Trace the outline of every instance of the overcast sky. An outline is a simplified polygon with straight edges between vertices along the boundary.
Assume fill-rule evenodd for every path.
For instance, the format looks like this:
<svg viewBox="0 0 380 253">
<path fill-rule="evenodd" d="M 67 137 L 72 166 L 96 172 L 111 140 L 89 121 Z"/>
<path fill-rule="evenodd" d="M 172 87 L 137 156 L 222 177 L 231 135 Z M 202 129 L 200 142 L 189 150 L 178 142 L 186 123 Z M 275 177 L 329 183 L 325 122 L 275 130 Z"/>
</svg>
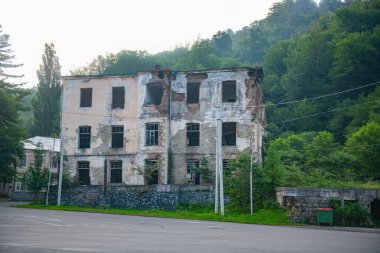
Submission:
<svg viewBox="0 0 380 253">
<path fill-rule="evenodd" d="M 177 45 L 184 45 L 199 38 L 209 38 L 219 30 L 231 29 L 236 31 L 256 20 L 264 19 L 273 3 L 281 0 L 197 0 L 186 1 L 174 0 L 61 0 L 0 0 L 1 11 L 0 22 L 3 28 L 3 32 L 10 35 L 11 48 L 16 56 L 15 63 L 24 63 L 19 72 L 25 74 L 24 80 L 28 82 L 27 87 L 33 86 L 37 83 L 36 71 L 40 63 L 45 43 L 54 43 L 62 68 L 62 74 L 67 75 L 70 70 L 76 67 L 84 66 L 98 55 L 123 50 L 145 50 L 152 53 L 173 49 Z"/>
</svg>

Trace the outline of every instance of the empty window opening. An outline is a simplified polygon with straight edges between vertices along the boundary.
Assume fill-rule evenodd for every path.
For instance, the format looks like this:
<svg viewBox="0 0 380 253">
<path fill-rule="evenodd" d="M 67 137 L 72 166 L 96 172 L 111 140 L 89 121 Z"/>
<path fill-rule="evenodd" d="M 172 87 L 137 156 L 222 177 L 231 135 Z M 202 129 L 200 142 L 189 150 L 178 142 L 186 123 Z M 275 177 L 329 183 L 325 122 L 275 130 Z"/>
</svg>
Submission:
<svg viewBox="0 0 380 253">
<path fill-rule="evenodd" d="M 78 184 L 81 185 L 90 185 L 90 178 L 89 171 L 90 169 L 89 165 L 89 161 L 79 161 L 77 165 L 78 165 Z"/>
<path fill-rule="evenodd" d="M 158 83 L 153 83 L 155 84 L 147 84 L 147 91 L 146 98 L 147 104 L 156 105 L 160 105 L 162 100 L 163 94 L 163 87 L 162 85 Z"/>
<path fill-rule="evenodd" d="M 145 170 L 146 168 L 145 178 L 146 184 L 150 185 L 157 184 L 158 184 L 158 165 L 159 165 L 157 160 L 145 160 Z"/>
<path fill-rule="evenodd" d="M 236 102 L 237 97 L 236 94 L 236 81 L 223 81 L 222 84 L 222 102 Z"/>
<path fill-rule="evenodd" d="M 123 146 L 124 131 L 124 127 L 122 126 L 112 126 L 112 142 L 111 147 L 114 148 L 122 148 Z"/>
<path fill-rule="evenodd" d="M 187 104 L 192 104 L 199 103 L 199 98 L 200 84 L 198 83 L 188 83 L 187 86 Z"/>
<path fill-rule="evenodd" d="M 124 108 L 125 100 L 125 92 L 124 87 L 112 87 L 112 109 L 119 108 L 123 109 Z"/>
<path fill-rule="evenodd" d="M 81 88 L 80 101 L 80 107 L 91 107 L 92 105 L 92 88 Z"/>
<path fill-rule="evenodd" d="M 187 145 L 190 146 L 199 146 L 200 133 L 199 130 L 199 123 L 188 123 L 187 125 L 186 123 L 187 129 Z"/>
<path fill-rule="evenodd" d="M 18 157 L 17 162 L 17 166 L 22 166 L 20 167 L 26 166 L 26 157 L 21 158 L 23 159 L 19 159 Z"/>
<path fill-rule="evenodd" d="M 159 124 L 157 123 L 147 123 L 146 126 L 146 146 L 153 146 L 158 145 L 158 130 Z"/>
<path fill-rule="evenodd" d="M 236 122 L 224 122 L 226 123 L 222 123 L 222 145 L 225 146 L 236 146 Z"/>
<path fill-rule="evenodd" d="M 192 160 L 186 160 L 186 182 L 189 184 L 194 184 L 199 185 L 200 183 L 199 162 L 199 160 L 195 160 L 191 159 Z"/>
<path fill-rule="evenodd" d="M 79 148 L 90 148 L 91 134 L 91 126 L 80 126 L 79 129 Z"/>
<path fill-rule="evenodd" d="M 111 172 L 110 175 L 111 173 L 110 183 L 122 183 L 122 161 L 120 160 L 116 160 L 118 161 L 111 161 L 111 169 L 110 167 Z"/>
</svg>

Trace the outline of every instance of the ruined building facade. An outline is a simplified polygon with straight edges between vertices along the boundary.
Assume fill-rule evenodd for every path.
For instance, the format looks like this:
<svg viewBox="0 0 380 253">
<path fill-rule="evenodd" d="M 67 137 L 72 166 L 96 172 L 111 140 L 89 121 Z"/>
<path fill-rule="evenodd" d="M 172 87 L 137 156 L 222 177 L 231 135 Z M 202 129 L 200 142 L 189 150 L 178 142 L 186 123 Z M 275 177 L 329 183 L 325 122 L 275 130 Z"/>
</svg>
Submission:
<svg viewBox="0 0 380 253">
<path fill-rule="evenodd" d="M 224 167 L 241 152 L 250 152 L 251 148 L 256 160 L 261 161 L 261 149 L 265 123 L 264 97 L 259 85 L 262 75 L 262 68 L 235 68 L 227 69 L 176 72 L 166 69 L 139 71 L 134 75 L 63 76 L 62 109 L 62 131 L 61 135 L 63 152 L 68 159 L 66 163 L 71 177 L 81 184 L 99 185 L 104 184 L 124 184 L 131 185 L 154 184 L 204 184 L 211 183 L 206 174 L 212 174 L 215 169 L 216 137 L 217 118 L 222 119 L 222 154 Z M 143 175 L 143 170 L 152 172 Z"/>
</svg>

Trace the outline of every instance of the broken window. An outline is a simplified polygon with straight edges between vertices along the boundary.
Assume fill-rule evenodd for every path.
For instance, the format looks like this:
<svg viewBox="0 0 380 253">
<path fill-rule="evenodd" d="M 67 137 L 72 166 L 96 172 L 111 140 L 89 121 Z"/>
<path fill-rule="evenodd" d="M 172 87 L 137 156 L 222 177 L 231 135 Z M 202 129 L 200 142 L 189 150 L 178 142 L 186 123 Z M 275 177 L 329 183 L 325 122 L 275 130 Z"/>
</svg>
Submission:
<svg viewBox="0 0 380 253">
<path fill-rule="evenodd" d="M 145 176 L 146 183 L 149 185 L 158 184 L 158 161 L 156 160 L 145 160 L 145 169 L 147 170 Z"/>
<path fill-rule="evenodd" d="M 200 183 L 199 162 L 199 160 L 195 160 L 191 159 L 192 160 L 186 160 L 186 182 L 190 184 L 194 184 L 199 185 Z"/>
<path fill-rule="evenodd" d="M 124 108 L 125 100 L 125 92 L 124 87 L 112 87 L 112 109 L 119 108 L 123 109 Z"/>
<path fill-rule="evenodd" d="M 120 160 L 116 160 L 118 161 L 111 161 L 111 169 L 110 167 L 111 172 L 110 175 L 111 173 L 110 183 L 122 183 L 122 161 Z"/>
<path fill-rule="evenodd" d="M 188 123 L 186 124 L 187 128 L 187 145 L 190 146 L 199 146 L 200 133 L 199 132 L 199 123 Z"/>
<path fill-rule="evenodd" d="M 146 99 L 147 104 L 156 105 L 160 105 L 162 100 L 163 94 L 163 86 L 159 83 L 154 83 L 152 84 L 147 84 L 147 88 Z"/>
<path fill-rule="evenodd" d="M 81 88 L 80 101 L 80 107 L 91 107 L 92 105 L 92 88 Z"/>
<path fill-rule="evenodd" d="M 199 96 L 200 84 L 198 83 L 188 83 L 187 86 L 187 104 L 192 104 L 199 103 Z"/>
<path fill-rule="evenodd" d="M 158 128 L 159 124 L 157 123 L 147 123 L 146 126 L 146 146 L 153 146 L 158 145 Z"/>
<path fill-rule="evenodd" d="M 78 184 L 81 185 L 90 185 L 90 177 L 89 172 L 90 168 L 89 165 L 89 161 L 78 161 Z"/>
<path fill-rule="evenodd" d="M 80 126 L 79 129 L 79 148 L 90 148 L 91 134 L 91 126 Z"/>
<path fill-rule="evenodd" d="M 236 81 L 223 81 L 222 84 L 222 102 L 236 102 L 237 97 L 236 94 Z"/>
<path fill-rule="evenodd" d="M 225 146 L 236 146 L 236 122 L 226 122 L 222 123 L 222 145 Z"/>
<path fill-rule="evenodd" d="M 122 126 L 112 126 L 112 142 L 111 147 L 114 148 L 122 148 L 123 146 L 124 131 L 124 127 Z"/>
</svg>

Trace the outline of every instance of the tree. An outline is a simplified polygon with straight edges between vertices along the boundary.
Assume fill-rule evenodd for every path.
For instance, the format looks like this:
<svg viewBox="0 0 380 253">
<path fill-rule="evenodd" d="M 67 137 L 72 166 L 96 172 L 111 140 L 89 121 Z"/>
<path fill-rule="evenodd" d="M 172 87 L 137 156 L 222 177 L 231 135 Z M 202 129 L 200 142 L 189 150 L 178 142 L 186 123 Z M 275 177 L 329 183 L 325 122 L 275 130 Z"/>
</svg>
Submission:
<svg viewBox="0 0 380 253">
<path fill-rule="evenodd" d="M 22 109 L 21 99 L 27 94 L 20 88 L 20 84 L 13 84 L 7 81 L 7 77 L 16 77 L 7 73 L 6 74 L 8 68 L 14 68 L 20 66 L 20 64 L 13 64 L 12 61 L 13 57 L 9 41 L 9 35 L 2 33 L 1 24 L 0 26 L 0 179 L 4 182 L 10 181 L 11 177 L 15 175 L 15 169 L 17 157 L 20 159 L 24 156 L 23 144 L 21 142 L 25 137 L 25 132 L 20 123 L 19 117 L 19 113 Z"/>
<path fill-rule="evenodd" d="M 35 200 L 38 200 L 38 194 L 43 188 L 47 186 L 49 173 L 48 169 L 43 167 L 43 159 L 45 151 L 42 149 L 42 145 L 38 142 L 37 147 L 34 151 L 34 161 L 29 167 L 23 177 L 23 181 L 25 184 L 29 192 L 33 194 Z"/>
<path fill-rule="evenodd" d="M 58 58 L 53 44 L 45 44 L 45 50 L 42 59 L 43 62 L 37 71 L 37 75 L 39 82 L 37 85 L 36 97 L 32 100 L 34 118 L 33 131 L 33 135 L 50 136 L 54 134 L 59 135 L 60 123 L 60 95 L 61 91 L 60 80 L 61 76 L 60 69 L 61 69 Z"/>
<path fill-rule="evenodd" d="M 346 147 L 347 151 L 355 157 L 356 161 L 356 166 L 355 170 L 360 179 L 367 179 L 380 180 L 380 172 L 379 168 L 380 160 L 380 124 L 375 122 L 369 122 L 351 135 L 348 139 L 346 143 Z"/>
</svg>

